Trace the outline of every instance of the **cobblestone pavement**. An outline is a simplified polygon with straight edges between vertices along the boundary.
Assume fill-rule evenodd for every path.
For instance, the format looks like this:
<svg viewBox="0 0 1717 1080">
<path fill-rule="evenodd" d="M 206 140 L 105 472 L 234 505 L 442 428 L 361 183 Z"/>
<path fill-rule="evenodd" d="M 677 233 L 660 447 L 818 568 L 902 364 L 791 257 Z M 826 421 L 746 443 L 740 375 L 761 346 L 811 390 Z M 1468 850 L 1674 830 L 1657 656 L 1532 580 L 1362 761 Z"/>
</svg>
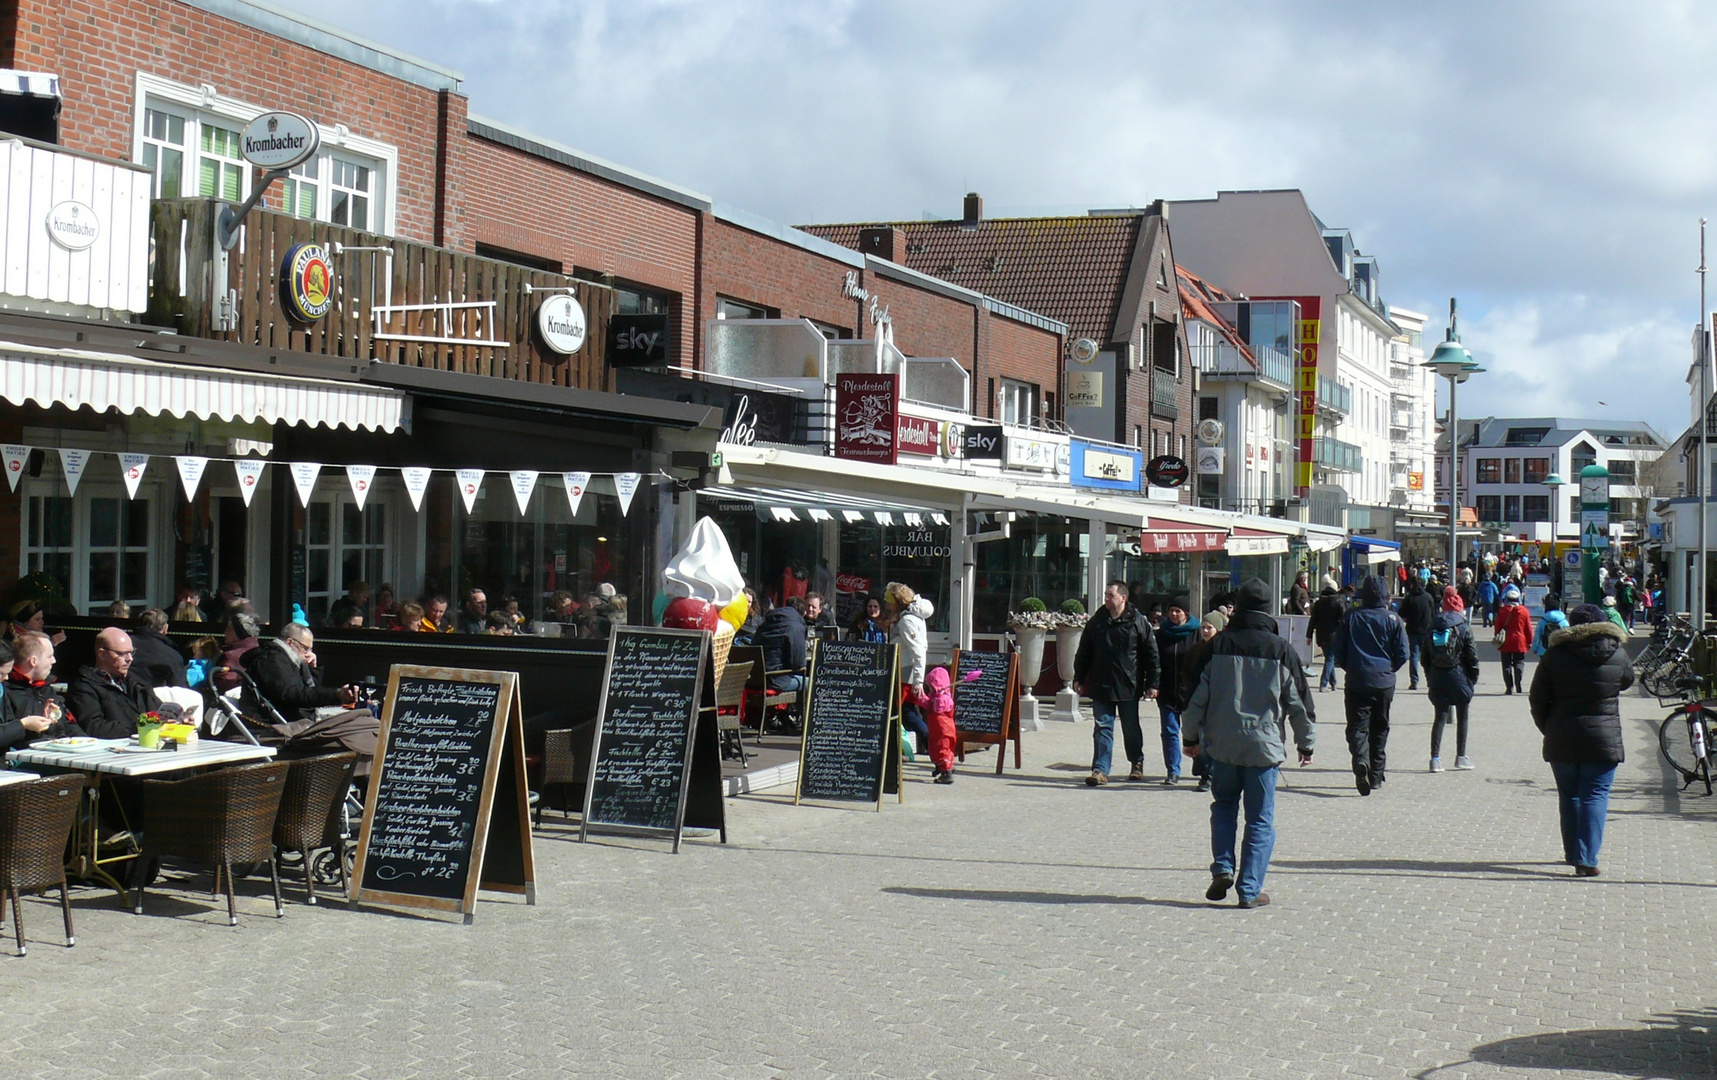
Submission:
<svg viewBox="0 0 1717 1080">
<path fill-rule="evenodd" d="M 56 903 L 26 900 L 31 955 L 0 957 L 0 1060 L 8 1077 L 888 1077 L 1662 1077 L 1684 1080 L 1717 1076 L 1717 801 L 1673 795 L 1655 752 L 1656 703 L 1626 698 L 1629 761 L 1618 776 L 1600 879 L 1576 880 L 1559 860 L 1554 789 L 1522 700 L 1500 696 L 1497 665 L 1489 660 L 1473 723 L 1474 773 L 1426 774 L 1429 708 L 1421 694 L 1399 691 L 1389 786 L 1366 800 L 1353 790 L 1342 747 L 1339 694 L 1318 694 L 1321 750 L 1313 767 L 1285 772 L 1267 910 L 1207 904 L 1207 800 L 1185 785 L 1078 786 L 1089 760 L 1089 725 L 1027 734 L 1025 770 L 993 777 L 993 753 L 973 760 L 951 788 L 929 786 L 923 765 L 908 766 L 907 803 L 873 810 L 799 807 L 769 794 L 729 802 L 732 845 L 693 842 L 677 857 L 658 844 L 608 841 L 581 846 L 554 827 L 537 843 L 541 904 L 484 901 L 472 927 L 388 913 L 291 904 L 279 922 L 253 880 L 236 929 L 194 888 L 156 892 L 143 918 L 120 912 L 108 894 L 78 891 L 78 947 L 61 947 Z"/>
</svg>

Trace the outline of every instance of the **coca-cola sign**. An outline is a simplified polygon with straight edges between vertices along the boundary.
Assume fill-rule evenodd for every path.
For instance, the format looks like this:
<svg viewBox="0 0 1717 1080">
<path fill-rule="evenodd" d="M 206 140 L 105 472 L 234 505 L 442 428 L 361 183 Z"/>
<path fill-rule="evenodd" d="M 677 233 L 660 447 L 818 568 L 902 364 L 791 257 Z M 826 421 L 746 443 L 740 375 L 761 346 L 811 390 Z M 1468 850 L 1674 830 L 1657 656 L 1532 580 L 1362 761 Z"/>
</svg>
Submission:
<svg viewBox="0 0 1717 1080">
<path fill-rule="evenodd" d="M 836 574 L 836 591 L 842 593 L 865 594 L 870 593 L 872 586 L 871 579 L 859 575 L 847 573 Z"/>
<path fill-rule="evenodd" d="M 836 375 L 836 412 L 835 455 L 840 458 L 890 465 L 897 463 L 899 410 L 899 376 L 892 374 L 865 374 L 845 373 Z"/>
</svg>

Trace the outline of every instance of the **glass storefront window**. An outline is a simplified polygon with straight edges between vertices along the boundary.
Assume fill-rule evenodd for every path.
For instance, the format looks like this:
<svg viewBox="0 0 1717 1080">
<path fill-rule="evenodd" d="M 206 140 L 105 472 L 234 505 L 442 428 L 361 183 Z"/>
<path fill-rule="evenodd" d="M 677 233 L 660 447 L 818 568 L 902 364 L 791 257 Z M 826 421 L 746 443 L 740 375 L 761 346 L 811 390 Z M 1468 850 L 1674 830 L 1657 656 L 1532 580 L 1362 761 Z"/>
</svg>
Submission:
<svg viewBox="0 0 1717 1080">
<path fill-rule="evenodd" d="M 950 527 L 933 525 L 880 525 L 868 521 L 841 525 L 839 572 L 871 580 L 870 594 L 879 597 L 889 581 L 900 581 L 928 600 L 935 609 L 928 623 L 930 631 L 945 632 L 949 627 L 950 585 Z M 850 625 L 865 597 L 854 592 L 837 597 L 837 616 L 844 626 Z"/>
<path fill-rule="evenodd" d="M 1007 629 L 1007 617 L 1026 597 L 1037 597 L 1053 610 L 1070 597 L 1086 603 L 1086 579 L 1089 539 L 1087 520 L 1022 514 L 1015 519 L 1009 538 L 976 544 L 972 606 L 974 633 L 1001 633 Z"/>
</svg>

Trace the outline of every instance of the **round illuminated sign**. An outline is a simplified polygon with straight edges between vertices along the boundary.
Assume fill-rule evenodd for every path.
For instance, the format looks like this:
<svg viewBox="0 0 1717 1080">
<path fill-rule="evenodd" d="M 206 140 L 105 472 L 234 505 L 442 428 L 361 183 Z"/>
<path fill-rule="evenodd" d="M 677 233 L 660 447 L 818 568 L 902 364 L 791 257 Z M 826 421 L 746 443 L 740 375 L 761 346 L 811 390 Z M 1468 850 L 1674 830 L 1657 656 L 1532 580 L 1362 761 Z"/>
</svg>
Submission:
<svg viewBox="0 0 1717 1080">
<path fill-rule="evenodd" d="M 1173 455 L 1163 455 L 1151 459 L 1146 468 L 1146 476 L 1152 486 L 1167 488 L 1176 488 L 1182 486 L 1190 476 L 1189 464 L 1183 459 Z"/>
<path fill-rule="evenodd" d="M 545 345 L 556 353 L 569 355 L 579 350 L 585 342 L 587 330 L 586 314 L 575 297 L 567 294 L 557 294 L 546 299 L 537 311 L 537 327 Z"/>
<path fill-rule="evenodd" d="M 100 235 L 100 222 L 93 208 L 74 199 L 55 204 L 44 219 L 45 227 L 50 237 L 57 245 L 68 250 L 77 251 L 89 248 Z"/>
<path fill-rule="evenodd" d="M 266 170 L 282 170 L 294 168 L 311 158 L 319 147 L 319 130 L 313 122 L 294 113 L 277 111 L 260 114 L 245 127 L 240 139 L 240 151 L 247 163 Z"/>
<path fill-rule="evenodd" d="M 312 323 L 325 316 L 332 304 L 332 268 L 327 250 L 316 244 L 298 244 L 289 248 L 283 260 L 280 272 L 281 301 L 291 318 L 300 323 Z"/>
</svg>

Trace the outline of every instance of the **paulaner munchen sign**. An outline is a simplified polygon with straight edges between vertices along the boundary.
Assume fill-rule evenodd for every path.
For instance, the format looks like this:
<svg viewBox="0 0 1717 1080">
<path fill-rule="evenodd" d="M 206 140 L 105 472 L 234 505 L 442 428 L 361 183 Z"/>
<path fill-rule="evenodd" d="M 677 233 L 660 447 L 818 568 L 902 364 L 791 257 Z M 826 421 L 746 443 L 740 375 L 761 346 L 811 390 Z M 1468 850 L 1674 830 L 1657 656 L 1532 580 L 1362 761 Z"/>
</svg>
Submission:
<svg viewBox="0 0 1717 1080">
<path fill-rule="evenodd" d="M 291 169 L 310 159 L 318 151 L 320 139 L 319 130 L 313 122 L 294 113 L 277 111 L 260 114 L 248 124 L 241 135 L 240 146 L 242 157 L 252 165 L 267 170 Z"/>
</svg>

